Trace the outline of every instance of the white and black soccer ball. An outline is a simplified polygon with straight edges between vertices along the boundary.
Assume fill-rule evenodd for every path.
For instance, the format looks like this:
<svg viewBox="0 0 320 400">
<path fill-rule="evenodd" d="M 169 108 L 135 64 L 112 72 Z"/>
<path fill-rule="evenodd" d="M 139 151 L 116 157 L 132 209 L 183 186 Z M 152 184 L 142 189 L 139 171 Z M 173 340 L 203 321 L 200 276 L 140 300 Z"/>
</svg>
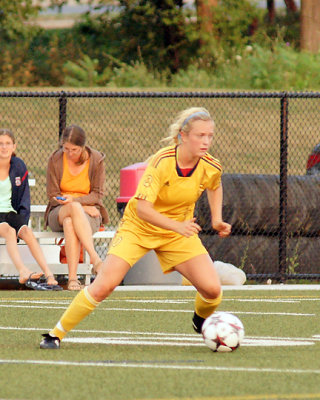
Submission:
<svg viewBox="0 0 320 400">
<path fill-rule="evenodd" d="M 202 329 L 202 333 L 205 344 L 214 352 L 230 352 L 236 350 L 240 345 L 243 340 L 244 336 L 244 328 L 242 322 L 234 315 L 230 313 L 224 312 L 215 312 L 206 319 L 203 324 Z"/>
</svg>

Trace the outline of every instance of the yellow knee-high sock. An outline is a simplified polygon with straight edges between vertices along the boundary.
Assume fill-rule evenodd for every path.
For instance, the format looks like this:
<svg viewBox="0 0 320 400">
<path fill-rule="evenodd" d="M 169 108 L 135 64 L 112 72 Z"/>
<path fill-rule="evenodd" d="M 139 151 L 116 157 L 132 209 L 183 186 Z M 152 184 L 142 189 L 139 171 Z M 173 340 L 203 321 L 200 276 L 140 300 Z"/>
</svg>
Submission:
<svg viewBox="0 0 320 400">
<path fill-rule="evenodd" d="M 221 291 L 218 297 L 214 299 L 207 299 L 202 296 L 201 296 L 199 292 L 197 292 L 195 302 L 195 311 L 197 315 L 205 319 L 211 315 L 214 312 L 221 302 L 222 298 L 222 291 Z"/>
<path fill-rule="evenodd" d="M 99 303 L 90 295 L 86 287 L 78 293 L 62 316 L 57 325 L 48 333 L 52 336 L 55 336 L 62 340 L 68 332 L 72 329 L 79 323 L 96 308 Z"/>
</svg>

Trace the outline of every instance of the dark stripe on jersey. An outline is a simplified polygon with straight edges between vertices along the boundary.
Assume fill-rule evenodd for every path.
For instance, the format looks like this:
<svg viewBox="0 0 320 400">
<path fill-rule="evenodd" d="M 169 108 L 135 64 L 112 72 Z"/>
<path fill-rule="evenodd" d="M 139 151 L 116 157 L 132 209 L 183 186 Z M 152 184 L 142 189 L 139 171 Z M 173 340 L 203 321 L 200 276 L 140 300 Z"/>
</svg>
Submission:
<svg viewBox="0 0 320 400">
<path fill-rule="evenodd" d="M 202 160 L 206 162 L 214 167 L 220 171 L 222 171 L 222 167 L 221 164 L 218 163 L 214 158 L 205 156 L 201 158 L 203 159 Z"/>
<path fill-rule="evenodd" d="M 154 167 L 157 168 L 158 165 L 162 159 L 170 157 L 175 157 L 175 149 L 174 149 L 167 151 L 159 155 L 157 159 L 153 162 Z"/>
</svg>

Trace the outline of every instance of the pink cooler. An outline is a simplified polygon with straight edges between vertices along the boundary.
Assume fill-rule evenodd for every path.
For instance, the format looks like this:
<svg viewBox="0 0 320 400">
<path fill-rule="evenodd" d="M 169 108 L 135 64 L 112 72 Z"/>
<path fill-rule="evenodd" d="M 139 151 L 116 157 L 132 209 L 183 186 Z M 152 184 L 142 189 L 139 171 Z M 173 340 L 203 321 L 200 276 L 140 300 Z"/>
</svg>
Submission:
<svg viewBox="0 0 320 400">
<path fill-rule="evenodd" d="M 116 199 L 117 203 L 117 208 L 121 215 L 123 214 L 126 205 L 132 196 L 134 195 L 139 182 L 148 164 L 144 162 L 139 162 L 141 163 L 136 163 L 121 169 L 120 172 L 120 196 Z"/>
</svg>

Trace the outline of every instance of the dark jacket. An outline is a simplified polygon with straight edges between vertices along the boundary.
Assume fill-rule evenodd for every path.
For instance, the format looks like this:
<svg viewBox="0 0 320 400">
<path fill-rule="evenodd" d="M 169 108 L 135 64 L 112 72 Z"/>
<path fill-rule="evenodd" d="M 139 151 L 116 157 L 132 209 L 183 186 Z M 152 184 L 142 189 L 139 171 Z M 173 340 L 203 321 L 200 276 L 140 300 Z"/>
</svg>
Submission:
<svg viewBox="0 0 320 400">
<path fill-rule="evenodd" d="M 19 158 L 15 156 L 11 156 L 9 175 L 12 187 L 12 191 L 11 200 L 12 206 L 17 213 L 21 215 L 25 218 L 25 224 L 28 224 L 29 219 L 30 215 L 30 193 L 28 179 L 28 171 L 26 166 L 24 162 Z"/>
</svg>

